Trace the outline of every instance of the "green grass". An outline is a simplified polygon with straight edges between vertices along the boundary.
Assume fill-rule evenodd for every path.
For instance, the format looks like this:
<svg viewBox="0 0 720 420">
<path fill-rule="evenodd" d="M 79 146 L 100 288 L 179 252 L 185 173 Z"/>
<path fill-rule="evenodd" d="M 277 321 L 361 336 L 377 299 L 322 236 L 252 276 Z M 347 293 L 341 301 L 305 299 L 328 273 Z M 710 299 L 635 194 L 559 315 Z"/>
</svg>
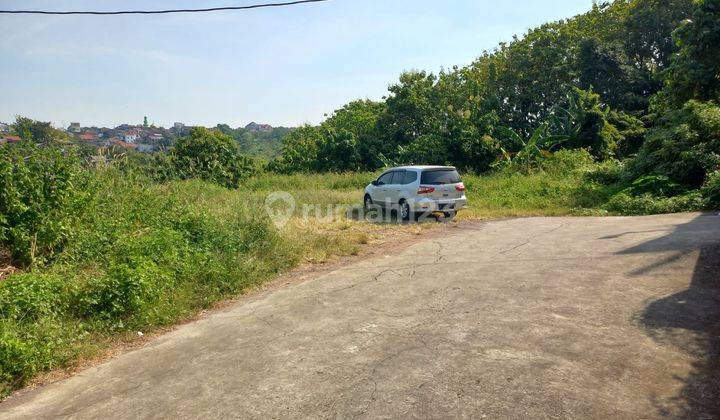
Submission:
<svg viewBox="0 0 720 420">
<path fill-rule="evenodd" d="M 611 193 L 607 187 L 597 184 L 589 184 L 583 181 L 583 174 L 580 170 L 560 175 L 541 172 L 524 175 L 516 173 L 500 172 L 485 176 L 465 176 L 464 181 L 468 190 L 469 208 L 460 214 L 464 218 L 489 218 L 531 216 L 557 216 L 579 214 L 602 214 L 601 206 L 605 203 Z"/>
</svg>

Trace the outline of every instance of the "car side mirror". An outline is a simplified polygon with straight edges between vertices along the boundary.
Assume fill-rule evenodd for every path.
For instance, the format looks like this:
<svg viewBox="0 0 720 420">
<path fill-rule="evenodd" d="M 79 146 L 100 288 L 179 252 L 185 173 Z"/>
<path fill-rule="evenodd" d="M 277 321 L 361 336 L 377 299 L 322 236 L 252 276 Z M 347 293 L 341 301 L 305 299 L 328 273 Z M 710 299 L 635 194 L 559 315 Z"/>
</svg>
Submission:
<svg viewBox="0 0 720 420">
<path fill-rule="evenodd" d="M 370 183 L 374 186 L 378 186 L 379 184 L 380 183 L 376 180 L 374 180 Z"/>
</svg>

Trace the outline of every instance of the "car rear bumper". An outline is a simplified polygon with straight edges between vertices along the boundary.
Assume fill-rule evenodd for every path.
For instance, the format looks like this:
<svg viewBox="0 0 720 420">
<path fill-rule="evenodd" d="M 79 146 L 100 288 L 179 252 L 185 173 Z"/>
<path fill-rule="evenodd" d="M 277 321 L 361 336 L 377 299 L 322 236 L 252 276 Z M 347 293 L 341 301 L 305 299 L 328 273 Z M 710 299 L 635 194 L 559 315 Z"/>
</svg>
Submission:
<svg viewBox="0 0 720 420">
<path fill-rule="evenodd" d="M 437 200 L 429 198 L 425 198 L 414 200 L 412 204 L 412 207 L 415 212 L 436 212 L 457 211 L 467 206 L 467 199 L 463 196 L 462 198 L 441 200 Z"/>
</svg>

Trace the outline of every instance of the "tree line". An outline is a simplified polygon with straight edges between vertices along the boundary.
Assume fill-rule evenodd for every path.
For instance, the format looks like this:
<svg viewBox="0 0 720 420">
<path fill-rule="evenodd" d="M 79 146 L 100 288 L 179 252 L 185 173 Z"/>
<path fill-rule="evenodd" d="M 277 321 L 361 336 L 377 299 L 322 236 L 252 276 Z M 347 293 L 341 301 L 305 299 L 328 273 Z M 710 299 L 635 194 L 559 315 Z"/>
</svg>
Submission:
<svg viewBox="0 0 720 420">
<path fill-rule="evenodd" d="M 269 168 L 277 172 L 347 171 L 374 170 L 391 164 L 452 164 L 466 171 L 481 173 L 520 154 L 531 145 L 550 153 L 560 149 L 586 149 L 598 160 L 626 160 L 626 178 L 657 174 L 696 189 L 720 168 L 720 130 L 718 126 L 720 83 L 720 0 L 618 0 L 594 5 L 590 11 L 569 19 L 545 24 L 482 55 L 469 65 L 445 70 L 435 74 L 422 71 L 406 71 L 389 88 L 389 94 L 381 101 L 359 100 L 348 103 L 317 126 L 306 125 L 285 136 L 282 155 L 270 163 Z"/>
</svg>

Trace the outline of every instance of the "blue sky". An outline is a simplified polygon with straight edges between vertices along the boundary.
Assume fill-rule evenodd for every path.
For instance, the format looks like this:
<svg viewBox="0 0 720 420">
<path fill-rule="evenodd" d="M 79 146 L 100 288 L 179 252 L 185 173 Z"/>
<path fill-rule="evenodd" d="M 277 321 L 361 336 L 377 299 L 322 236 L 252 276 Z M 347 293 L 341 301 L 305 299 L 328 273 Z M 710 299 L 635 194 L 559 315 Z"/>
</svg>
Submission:
<svg viewBox="0 0 720 420">
<path fill-rule="evenodd" d="M 0 15 L 0 121 L 11 122 L 17 114 L 65 126 L 72 120 L 87 125 L 112 126 L 121 123 L 140 123 L 144 115 L 157 124 L 167 126 L 176 121 L 209 126 L 224 122 L 236 127 L 254 121 L 280 125 L 315 123 L 348 101 L 360 98 L 380 99 L 403 70 L 419 69 L 437 72 L 442 68 L 468 64 L 483 51 L 544 22 L 566 18 L 591 9 L 591 0 L 333 0 L 323 3 L 251 11 L 180 15 L 129 16 L 107 17 Z M 117 0 L 0 0 L 0 9 L 101 10 L 195 7 L 253 4 L 256 0 L 157 0 L 151 1 Z"/>
</svg>

